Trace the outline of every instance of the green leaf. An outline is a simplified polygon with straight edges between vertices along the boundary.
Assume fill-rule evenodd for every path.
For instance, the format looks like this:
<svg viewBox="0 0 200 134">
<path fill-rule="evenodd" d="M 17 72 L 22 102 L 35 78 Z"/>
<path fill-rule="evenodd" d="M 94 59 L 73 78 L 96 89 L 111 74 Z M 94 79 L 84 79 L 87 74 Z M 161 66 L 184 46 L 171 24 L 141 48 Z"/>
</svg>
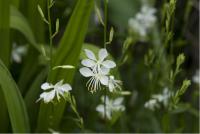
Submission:
<svg viewBox="0 0 200 134">
<path fill-rule="evenodd" d="M 23 99 L 17 86 L 11 75 L 6 67 L 2 62 L 0 59 L 0 81 L 1 89 L 3 92 L 4 97 L 6 101 L 7 106 L 9 115 L 10 118 L 13 131 L 13 132 L 17 133 L 21 132 L 29 132 L 29 127 L 28 116 L 27 114 L 25 105 Z"/>
<path fill-rule="evenodd" d="M 29 119 L 31 126 L 32 130 L 34 130 L 36 126 L 38 113 L 39 109 L 39 103 L 36 103 L 36 101 L 39 97 L 39 95 L 41 92 L 41 86 L 47 76 L 47 69 L 45 69 L 41 71 L 36 77 L 32 83 L 28 91 L 25 96 L 25 98 L 24 98 L 27 109 L 29 115 Z"/>
<path fill-rule="evenodd" d="M 83 42 L 87 31 L 88 25 L 89 20 L 92 9 L 94 5 L 94 1 L 92 0 L 78 0 L 77 4 L 69 21 L 68 25 L 62 38 L 59 44 L 59 47 L 56 53 L 53 58 L 53 66 L 68 65 L 72 65 L 76 67 L 79 57 Z M 41 103 L 40 111 L 38 119 L 38 124 L 37 131 L 47 131 L 49 127 L 50 128 L 55 129 L 58 127 L 62 117 L 65 108 L 66 102 L 62 101 L 59 103 L 54 105 Z M 72 82 L 74 75 L 75 70 L 69 70 L 58 69 L 51 71 L 51 73 L 49 76 L 48 81 L 52 83 L 54 83 L 58 81 L 63 79 L 64 81 L 68 83 L 72 83 Z"/>
<path fill-rule="evenodd" d="M 0 0 L 0 39 L 1 43 L 0 48 L 0 59 L 2 59 L 2 60 L 6 66 L 9 66 L 10 62 L 10 61 L 11 46 L 9 41 L 10 37 L 9 39 L 10 33 L 10 20 L 9 15 L 10 11 L 9 8 L 9 4 L 10 4 L 8 0 Z"/>
<path fill-rule="evenodd" d="M 15 6 L 17 8 L 19 8 L 20 2 L 20 0 L 11 0 L 11 4 Z"/>
<path fill-rule="evenodd" d="M 9 13 L 9 1 L 7 0 L 0 0 L 0 57 L 6 66 L 8 67 L 10 63 L 10 55 L 11 45 L 9 41 L 10 37 L 10 29 L 9 22 L 10 24 Z M 6 132 L 6 131 L 8 127 L 8 115 L 6 106 L 4 97 L 3 96 L 1 90 L 0 93 L 0 127 L 0 132 Z"/>
<path fill-rule="evenodd" d="M 45 44 L 43 43 L 45 43 L 45 39 L 46 35 L 45 28 L 46 25 L 41 18 L 41 17 L 38 11 L 37 6 L 38 5 L 40 5 L 41 9 L 46 9 L 46 1 L 48 0 L 26 0 L 21 4 L 22 6 L 22 12 L 27 19 L 28 23 L 29 23 L 35 37 L 37 42 Z M 43 10 L 43 13 L 46 14 L 46 10 Z"/>
<path fill-rule="evenodd" d="M 38 45 L 36 45 L 36 40 L 32 31 L 25 17 L 13 6 L 11 6 L 10 17 L 10 27 L 21 32 L 25 37 L 30 44 L 39 51 L 40 51 L 40 49 Z"/>
</svg>

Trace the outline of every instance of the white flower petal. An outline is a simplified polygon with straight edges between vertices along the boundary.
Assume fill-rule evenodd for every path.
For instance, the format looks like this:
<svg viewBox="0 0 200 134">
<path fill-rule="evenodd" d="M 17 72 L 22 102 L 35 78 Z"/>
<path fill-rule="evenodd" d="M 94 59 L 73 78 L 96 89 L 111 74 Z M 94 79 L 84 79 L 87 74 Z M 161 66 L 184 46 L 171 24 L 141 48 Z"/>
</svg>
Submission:
<svg viewBox="0 0 200 134">
<path fill-rule="evenodd" d="M 106 85 L 108 85 L 108 80 L 109 80 L 107 76 L 103 75 L 99 78 L 99 79 L 101 83 L 101 84 Z"/>
<path fill-rule="evenodd" d="M 54 87 L 53 85 L 47 82 L 45 84 L 44 82 L 41 86 L 41 89 L 45 90 L 50 89 Z"/>
<path fill-rule="evenodd" d="M 82 65 L 87 67 L 91 67 L 95 66 L 96 63 L 92 60 L 88 59 L 85 59 L 81 61 L 81 63 Z"/>
<path fill-rule="evenodd" d="M 111 82 L 109 82 L 108 87 L 110 92 L 114 92 L 113 91 L 115 87 L 113 83 Z"/>
<path fill-rule="evenodd" d="M 85 50 L 86 55 L 89 59 L 96 60 L 95 54 L 90 50 L 86 49 Z"/>
<path fill-rule="evenodd" d="M 104 105 L 100 104 L 102 105 L 98 105 L 96 108 L 96 112 L 97 111 L 101 113 L 104 113 Z"/>
<path fill-rule="evenodd" d="M 86 77 L 89 77 L 94 75 L 93 72 L 88 68 L 84 67 L 79 70 L 82 75 Z"/>
<path fill-rule="evenodd" d="M 65 84 L 61 86 L 60 85 L 59 90 L 63 92 L 67 92 L 73 89 L 72 88 L 69 84 Z"/>
<path fill-rule="evenodd" d="M 47 103 L 48 103 L 54 99 L 55 95 L 55 90 L 53 90 L 49 92 L 45 92 L 40 95 L 40 98 L 42 98 L 46 104 Z"/>
<path fill-rule="evenodd" d="M 99 61 L 103 61 L 108 55 L 108 53 L 106 49 L 100 49 L 98 54 L 99 58 Z"/>
<path fill-rule="evenodd" d="M 12 56 L 13 60 L 17 63 L 21 63 L 22 59 L 22 58 L 18 53 L 14 52 L 12 52 Z"/>
<path fill-rule="evenodd" d="M 124 99 L 123 97 L 120 97 L 118 98 L 113 101 L 113 105 L 117 105 L 115 106 L 120 105 L 121 105 Z"/>
<path fill-rule="evenodd" d="M 111 113 L 112 111 L 108 109 L 106 112 L 106 116 L 108 120 L 109 118 L 109 120 L 112 119 Z"/>
<path fill-rule="evenodd" d="M 57 87 L 62 86 L 63 82 L 63 80 L 62 80 L 58 82 L 57 82 L 54 87 Z"/>
<path fill-rule="evenodd" d="M 110 60 L 107 60 L 103 62 L 102 65 L 107 68 L 112 68 L 116 67 L 116 66 L 115 62 L 114 62 Z"/>
<path fill-rule="evenodd" d="M 104 75 L 108 75 L 110 70 L 109 68 L 101 67 L 99 72 L 100 72 Z"/>
</svg>

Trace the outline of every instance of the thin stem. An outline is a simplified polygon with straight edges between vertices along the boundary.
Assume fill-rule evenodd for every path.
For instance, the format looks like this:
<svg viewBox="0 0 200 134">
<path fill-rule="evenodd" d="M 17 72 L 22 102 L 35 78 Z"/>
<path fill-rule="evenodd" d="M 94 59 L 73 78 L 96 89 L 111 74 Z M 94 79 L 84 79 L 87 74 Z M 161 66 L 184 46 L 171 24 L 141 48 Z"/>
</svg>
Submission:
<svg viewBox="0 0 200 134">
<path fill-rule="evenodd" d="M 104 48 L 106 48 L 107 36 L 107 13 L 108 9 L 107 4 L 107 0 L 104 0 Z M 105 88 L 104 93 L 104 117 L 106 120 L 106 97 L 107 93 Z"/>
<path fill-rule="evenodd" d="M 52 36 L 52 30 L 51 25 L 52 27 L 51 20 L 50 10 L 51 6 L 50 8 L 51 2 L 50 0 L 47 0 L 47 5 L 48 19 L 48 23 L 49 21 L 48 25 L 49 33 L 49 37 L 50 51 L 50 58 L 49 67 L 51 72 L 52 66 L 52 47 L 53 43 Z"/>
<path fill-rule="evenodd" d="M 108 11 L 107 0 L 104 0 L 104 48 L 106 48 L 107 36 L 107 13 Z"/>
</svg>

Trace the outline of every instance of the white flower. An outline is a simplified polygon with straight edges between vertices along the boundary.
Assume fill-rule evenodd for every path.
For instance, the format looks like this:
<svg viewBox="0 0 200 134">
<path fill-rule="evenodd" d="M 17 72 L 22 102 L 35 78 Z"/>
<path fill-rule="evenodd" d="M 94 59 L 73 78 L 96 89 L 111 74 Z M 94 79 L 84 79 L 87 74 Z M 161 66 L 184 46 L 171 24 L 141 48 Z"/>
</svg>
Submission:
<svg viewBox="0 0 200 134">
<path fill-rule="evenodd" d="M 152 98 L 156 99 L 157 100 L 159 101 L 157 102 L 163 103 L 164 106 L 167 107 L 169 100 L 172 95 L 172 91 L 171 93 L 168 88 L 164 88 L 163 93 L 161 94 L 152 95 Z"/>
<path fill-rule="evenodd" d="M 101 89 L 101 84 L 104 85 L 108 85 L 108 78 L 107 73 L 108 75 L 108 70 L 105 70 L 101 69 L 101 72 L 92 71 L 92 70 L 86 67 L 84 67 L 79 70 L 81 74 L 85 77 L 91 77 L 88 81 L 86 85 L 87 86 L 89 91 L 93 93 L 94 92 L 96 92 L 100 87 Z"/>
<path fill-rule="evenodd" d="M 170 98 L 173 94 L 168 88 L 164 88 L 163 93 L 161 94 L 156 94 L 152 95 L 152 97 L 149 101 L 145 103 L 145 108 L 147 108 L 151 110 L 155 110 L 156 108 L 160 108 L 160 104 L 163 104 L 165 108 L 166 107 L 167 107 L 169 103 Z"/>
<path fill-rule="evenodd" d="M 146 36 L 149 29 L 152 28 L 156 21 L 156 17 L 155 15 L 156 9 L 154 8 L 152 8 L 146 5 L 144 5 L 141 9 L 141 11 L 140 12 L 136 14 L 135 18 L 130 18 L 128 22 L 128 24 L 131 30 L 132 31 L 138 34 L 139 36 L 144 37 Z"/>
<path fill-rule="evenodd" d="M 125 108 L 123 104 L 122 106 L 123 99 L 124 98 L 120 97 L 114 100 L 108 98 L 108 96 L 106 96 L 106 103 L 105 101 L 106 107 L 106 111 L 105 115 L 106 113 L 106 118 L 110 120 L 111 118 L 112 120 L 112 116 L 114 112 L 118 112 L 119 111 L 121 112 L 125 110 Z M 96 111 L 98 111 L 103 118 L 104 116 L 104 111 L 105 113 L 104 109 L 105 111 L 104 107 L 104 100 L 105 102 L 104 97 L 103 95 L 101 99 L 103 103 L 103 104 L 101 104 L 96 107 Z"/>
<path fill-rule="evenodd" d="M 92 69 L 92 71 L 96 71 L 97 72 L 101 71 L 102 67 L 108 69 L 110 69 L 116 67 L 116 66 L 115 62 L 114 62 L 110 60 L 105 60 L 107 56 L 108 58 L 108 53 L 106 49 L 100 49 L 98 53 L 98 60 L 95 55 L 92 51 L 91 51 L 87 49 L 85 49 L 85 52 L 88 59 L 81 60 L 83 61 L 81 62 L 83 66 L 87 67 Z"/>
<path fill-rule="evenodd" d="M 157 108 L 161 107 L 160 106 L 157 101 L 158 100 L 152 99 L 151 99 L 145 103 L 144 106 L 144 107 L 149 109 L 153 111 Z"/>
<path fill-rule="evenodd" d="M 42 98 L 44 101 L 44 103 L 48 103 L 50 102 L 56 97 L 58 101 L 59 101 L 61 97 L 59 96 L 65 97 L 65 95 L 64 94 L 70 91 L 71 90 L 72 90 L 71 86 L 68 84 L 63 84 L 63 80 L 62 80 L 58 82 L 54 85 L 50 83 L 47 82 L 41 85 L 41 89 L 45 90 L 44 91 L 41 95 L 40 93 L 40 98 L 36 101 L 40 101 Z"/>
<path fill-rule="evenodd" d="M 115 80 L 114 76 L 111 75 L 109 78 L 108 85 L 109 91 L 112 92 L 116 89 L 117 89 L 117 88 L 121 90 L 121 88 L 122 82 L 119 80 Z"/>
<path fill-rule="evenodd" d="M 193 82 L 194 82 L 198 84 L 200 84 L 200 78 L 199 80 L 200 76 L 200 70 L 197 70 L 194 76 L 193 75 L 193 80 L 192 78 Z"/>
<path fill-rule="evenodd" d="M 18 46 L 15 44 L 13 44 L 13 48 L 11 53 L 12 57 L 12 60 L 17 63 L 21 63 L 22 61 L 22 56 L 26 54 L 27 50 L 27 47 L 25 46 Z"/>
</svg>

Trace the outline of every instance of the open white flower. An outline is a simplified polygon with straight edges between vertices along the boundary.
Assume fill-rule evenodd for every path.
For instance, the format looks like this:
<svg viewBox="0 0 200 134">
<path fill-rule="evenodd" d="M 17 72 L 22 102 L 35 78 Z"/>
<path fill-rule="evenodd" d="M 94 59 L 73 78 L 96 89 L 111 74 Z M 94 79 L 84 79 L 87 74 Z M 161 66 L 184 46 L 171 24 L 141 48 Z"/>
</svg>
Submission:
<svg viewBox="0 0 200 134">
<path fill-rule="evenodd" d="M 152 98 L 147 102 L 146 102 L 144 106 L 146 106 L 144 107 L 154 111 L 156 108 L 160 108 L 160 107 L 162 103 L 164 107 L 167 107 L 169 103 L 170 99 L 170 98 L 173 94 L 168 88 L 164 88 L 163 92 L 161 93 L 163 94 L 156 94 L 152 95 Z"/>
<path fill-rule="evenodd" d="M 60 97 L 61 95 L 64 99 L 65 95 L 64 94 L 70 91 L 71 90 L 72 90 L 71 86 L 68 84 L 63 84 L 63 80 L 60 81 L 54 85 L 50 83 L 47 82 L 42 84 L 41 87 L 42 90 L 43 88 L 44 92 L 40 94 L 40 98 L 37 101 L 43 100 L 45 102 L 43 103 L 48 103 L 50 102 L 56 97 L 58 101 L 59 101 L 61 97 Z"/>
<path fill-rule="evenodd" d="M 158 100 L 152 99 L 151 99 L 145 103 L 144 106 L 144 107 L 149 109 L 153 111 L 157 108 L 161 107 L 160 106 L 157 101 Z"/>
<path fill-rule="evenodd" d="M 25 46 L 17 46 L 14 42 L 12 51 L 11 56 L 12 54 L 12 60 L 17 63 L 21 63 L 22 61 L 22 56 L 26 54 L 27 52 L 27 47 Z"/>
<path fill-rule="evenodd" d="M 172 94 L 169 90 L 168 88 L 164 88 L 163 93 L 162 94 L 158 94 L 152 95 L 152 98 L 156 99 L 158 102 L 163 103 L 163 104 L 166 108 L 169 102 L 169 100 L 172 95 Z"/>
<path fill-rule="evenodd" d="M 86 85 L 87 86 L 89 91 L 93 93 L 94 92 L 96 92 L 100 87 L 101 89 L 101 84 L 104 85 L 108 85 L 108 78 L 107 73 L 108 75 L 108 70 L 101 69 L 101 72 L 93 71 L 89 68 L 85 67 L 84 67 L 79 70 L 81 74 L 85 77 L 91 77 L 88 81 Z"/>
<path fill-rule="evenodd" d="M 121 111 L 119 112 L 121 112 L 125 110 L 125 108 L 123 104 L 122 104 L 124 99 L 122 98 L 124 97 L 120 97 L 113 100 L 108 98 L 108 96 L 106 96 L 106 103 L 105 101 L 106 107 L 106 111 L 105 115 L 106 113 L 106 118 L 110 120 L 111 118 L 112 120 L 112 114 L 115 112 Z M 101 99 L 103 104 L 101 104 L 96 107 L 96 111 L 98 111 L 103 118 L 104 116 L 104 109 L 105 111 L 104 106 L 104 96 L 102 96 Z"/>
<path fill-rule="evenodd" d="M 152 28 L 156 21 L 156 17 L 155 15 L 156 9 L 148 6 L 146 5 L 142 6 L 142 7 L 140 12 L 136 14 L 135 18 L 130 18 L 128 22 L 128 24 L 132 32 L 133 31 L 135 34 L 136 32 L 139 36 L 144 37 L 147 35 L 149 29 Z"/>
<path fill-rule="evenodd" d="M 117 89 L 117 88 L 121 90 L 122 81 L 118 80 L 115 80 L 114 76 L 111 75 L 109 78 L 108 85 L 109 91 L 112 92 L 116 89 Z"/>
<path fill-rule="evenodd" d="M 106 57 L 108 57 L 108 53 L 106 49 L 100 49 L 98 53 L 98 60 L 95 55 L 91 50 L 85 49 L 85 53 L 88 59 L 81 60 L 83 61 L 81 62 L 83 66 L 87 67 L 92 69 L 92 71 L 96 71 L 97 72 L 101 71 L 102 66 L 103 67 L 109 69 L 116 67 L 116 66 L 115 62 L 114 62 L 110 60 L 106 60 Z"/>
</svg>

